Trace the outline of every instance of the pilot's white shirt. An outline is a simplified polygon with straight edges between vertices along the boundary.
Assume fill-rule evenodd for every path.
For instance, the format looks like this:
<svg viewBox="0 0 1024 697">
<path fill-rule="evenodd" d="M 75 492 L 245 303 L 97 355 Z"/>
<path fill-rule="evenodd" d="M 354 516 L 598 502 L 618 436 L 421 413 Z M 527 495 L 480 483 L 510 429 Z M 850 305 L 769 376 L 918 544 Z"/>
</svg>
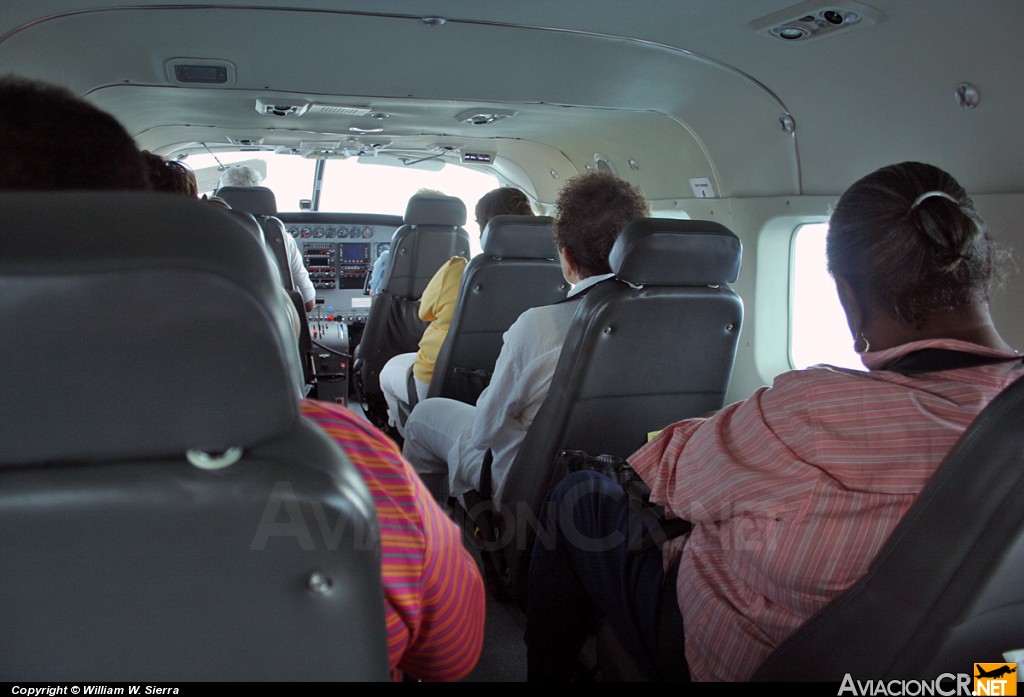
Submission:
<svg viewBox="0 0 1024 697">
<path fill-rule="evenodd" d="M 303 262 L 302 257 L 295 240 L 291 235 L 286 233 L 282 235 L 294 285 L 301 295 L 304 304 L 307 304 L 315 298 L 315 289 Z"/>
</svg>

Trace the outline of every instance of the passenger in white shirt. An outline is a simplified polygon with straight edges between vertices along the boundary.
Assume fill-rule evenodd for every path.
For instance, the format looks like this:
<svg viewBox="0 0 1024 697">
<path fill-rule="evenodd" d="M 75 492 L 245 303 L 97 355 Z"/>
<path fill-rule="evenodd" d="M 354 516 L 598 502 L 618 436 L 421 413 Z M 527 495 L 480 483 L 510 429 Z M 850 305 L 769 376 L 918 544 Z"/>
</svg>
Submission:
<svg viewBox="0 0 1024 697">
<path fill-rule="evenodd" d="M 607 172 L 593 171 L 570 179 L 557 197 L 554 233 L 564 276 L 573 286 L 566 301 L 525 311 L 506 332 L 491 381 L 474 406 L 446 398 L 430 398 L 416 405 L 406 425 L 403 452 L 439 503 L 479 488 L 481 468 L 488 450 L 492 451 L 492 496 L 500 502 L 505 476 L 534 418 L 546 396 L 578 299 L 586 289 L 613 276 L 607 261 L 610 250 L 621 229 L 631 221 L 649 215 L 649 205 L 639 189 Z"/>
</svg>

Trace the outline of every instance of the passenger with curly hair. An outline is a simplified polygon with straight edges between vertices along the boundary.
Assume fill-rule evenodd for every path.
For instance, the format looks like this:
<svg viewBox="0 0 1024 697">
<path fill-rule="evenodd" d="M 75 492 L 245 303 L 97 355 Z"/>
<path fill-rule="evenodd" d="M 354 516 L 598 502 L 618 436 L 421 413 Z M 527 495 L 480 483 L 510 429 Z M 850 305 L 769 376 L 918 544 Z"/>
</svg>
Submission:
<svg viewBox="0 0 1024 697">
<path fill-rule="evenodd" d="M 565 302 L 529 309 L 507 330 L 491 381 L 474 406 L 446 398 L 430 398 L 416 404 L 405 427 L 404 453 L 439 503 L 478 488 L 486 452 L 492 452 L 492 496 L 500 501 L 505 476 L 532 422 L 546 396 L 578 299 L 592 286 L 613 276 L 607 258 L 620 230 L 631 221 L 649 215 L 649 205 L 638 188 L 606 172 L 590 172 L 571 179 L 561 191 L 556 202 L 554 235 L 565 279 L 574 286 Z"/>
</svg>

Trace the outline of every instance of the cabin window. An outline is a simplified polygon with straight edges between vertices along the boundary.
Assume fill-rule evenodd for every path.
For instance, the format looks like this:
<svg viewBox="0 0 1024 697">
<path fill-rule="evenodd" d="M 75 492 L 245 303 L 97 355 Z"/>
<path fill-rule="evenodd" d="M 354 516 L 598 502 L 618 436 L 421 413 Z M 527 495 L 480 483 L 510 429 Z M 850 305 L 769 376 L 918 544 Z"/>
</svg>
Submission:
<svg viewBox="0 0 1024 697">
<path fill-rule="evenodd" d="M 827 223 L 804 224 L 795 230 L 792 240 L 791 265 L 790 362 L 793 367 L 800 368 L 822 363 L 857 369 L 865 369 L 859 357 L 852 349 L 853 341 L 831 277 L 828 272 L 825 255 Z"/>
</svg>

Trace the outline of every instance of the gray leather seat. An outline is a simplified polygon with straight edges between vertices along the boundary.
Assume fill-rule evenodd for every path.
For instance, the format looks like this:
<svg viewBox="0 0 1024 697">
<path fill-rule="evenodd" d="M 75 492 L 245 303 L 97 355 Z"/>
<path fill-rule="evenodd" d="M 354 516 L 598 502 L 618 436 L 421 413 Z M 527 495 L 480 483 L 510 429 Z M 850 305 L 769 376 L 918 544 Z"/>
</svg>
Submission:
<svg viewBox="0 0 1024 697">
<path fill-rule="evenodd" d="M 282 282 L 288 292 L 296 289 L 285 247 L 283 235 L 288 234 L 283 223 L 277 216 L 276 196 L 270 188 L 259 186 L 248 187 L 242 186 L 225 186 L 217 190 L 216 195 L 228 203 L 233 209 L 250 213 L 257 221 L 262 231 L 267 248 L 271 250 L 276 261 Z"/>
<path fill-rule="evenodd" d="M 521 314 L 529 308 L 555 303 L 565 298 L 570 286 L 563 277 L 552 235 L 551 217 L 500 215 L 490 220 L 481 237 L 482 253 L 471 259 L 462 277 L 458 300 L 448 334 L 436 362 L 428 396 L 453 398 L 474 405 L 480 393 L 488 384 L 503 343 L 503 335 Z"/>
<path fill-rule="evenodd" d="M 315 398 L 317 394 L 317 379 L 312 341 L 305 307 L 300 292 L 296 289 L 285 247 L 283 236 L 287 234 L 283 221 L 276 217 L 276 197 L 271 189 L 264 187 L 225 186 L 216 193 L 233 207 L 229 213 L 241 219 L 248 229 L 261 240 L 274 263 L 282 285 L 293 300 L 300 325 L 298 340 L 303 371 L 304 394 Z"/>
<path fill-rule="evenodd" d="M 283 311 L 284 298 L 261 245 L 233 216 L 203 203 L 158 194 L 0 194 L 0 317 L 0 423 L 0 518 L 4 580 L 0 595 L 0 681 L 208 681 L 387 680 L 388 672 L 378 533 L 372 498 L 360 476 L 336 444 L 298 413 L 300 371 L 293 329 Z"/>
<path fill-rule="evenodd" d="M 503 492 L 496 539 L 512 541 L 499 547 L 500 554 L 489 555 L 517 598 L 524 599 L 534 520 L 548 490 L 566 474 L 552 465 L 561 449 L 578 449 L 594 454 L 629 455 L 646 442 L 647 434 L 676 421 L 722 408 L 729 383 L 743 316 L 742 301 L 728 285 L 737 279 L 741 263 L 741 242 L 732 232 L 714 222 L 649 218 L 635 221 L 622 231 L 608 258 L 617 279 L 596 284 L 581 299 L 575 313 L 548 393 L 510 469 Z"/>
<path fill-rule="evenodd" d="M 379 291 L 374 297 L 363 333 L 356 351 L 356 368 L 360 396 L 370 420 L 381 428 L 387 428 L 387 411 L 379 383 L 380 372 L 389 359 L 401 353 L 415 352 L 427 324 L 418 318 L 419 299 L 430 280 L 444 263 L 454 256 L 469 257 L 469 237 L 463 226 L 466 221 L 466 205 L 456 197 L 434 194 L 416 194 L 408 202 L 403 224 L 394 233 L 390 247 L 389 259 Z"/>
<path fill-rule="evenodd" d="M 841 683 L 847 674 L 860 680 L 933 679 L 943 673 L 972 673 L 973 663 L 1020 664 L 1024 640 L 1024 449 L 1024 377 L 999 394 L 966 431 L 904 517 L 863 578 L 819 612 L 775 651 L 752 678 L 757 681 L 809 681 Z M 1005 679 L 1018 680 L 1018 673 L 1009 673 Z"/>
</svg>

